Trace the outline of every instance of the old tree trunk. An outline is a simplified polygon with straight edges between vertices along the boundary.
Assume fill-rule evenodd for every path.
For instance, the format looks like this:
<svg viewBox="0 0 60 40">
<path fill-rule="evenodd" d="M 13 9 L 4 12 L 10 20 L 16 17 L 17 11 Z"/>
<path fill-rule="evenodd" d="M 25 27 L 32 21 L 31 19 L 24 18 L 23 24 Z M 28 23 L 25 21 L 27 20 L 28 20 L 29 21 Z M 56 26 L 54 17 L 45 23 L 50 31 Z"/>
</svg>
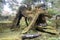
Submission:
<svg viewBox="0 0 60 40">
<path fill-rule="evenodd" d="M 42 9 L 37 9 L 39 10 L 36 10 L 35 16 L 33 18 L 29 26 L 25 28 L 22 32 L 22 33 L 26 33 L 27 32 L 33 27 L 36 22 L 36 20 L 37 20 L 39 15 L 43 13 L 46 13 L 46 11 Z"/>
</svg>

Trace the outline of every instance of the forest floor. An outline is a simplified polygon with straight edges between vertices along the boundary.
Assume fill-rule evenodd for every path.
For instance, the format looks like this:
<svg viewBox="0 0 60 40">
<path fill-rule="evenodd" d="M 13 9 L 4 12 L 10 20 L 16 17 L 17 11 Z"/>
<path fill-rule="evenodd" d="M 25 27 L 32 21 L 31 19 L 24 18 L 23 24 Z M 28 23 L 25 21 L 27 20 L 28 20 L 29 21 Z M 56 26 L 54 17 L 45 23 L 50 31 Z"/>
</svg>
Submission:
<svg viewBox="0 0 60 40">
<path fill-rule="evenodd" d="M 8 23 L 10 22 L 0 23 L 0 40 L 21 40 L 19 39 L 20 37 L 19 38 L 20 34 L 25 27 L 26 27 L 25 22 L 22 21 L 21 24 L 21 28 L 20 26 L 19 30 L 11 31 L 10 27 L 11 23 L 12 22 Z M 41 32 L 36 30 L 32 30 L 28 31 L 27 35 L 28 34 L 35 34 L 39 32 L 40 32 L 41 36 L 38 37 L 33 39 L 25 39 L 28 40 L 60 40 L 60 30 L 59 32 L 60 28 L 56 29 L 54 28 L 56 27 L 47 26 L 47 28 L 53 28 L 51 29 L 44 29 L 47 31 L 58 34 L 56 35 L 52 35 L 48 33 Z"/>
</svg>

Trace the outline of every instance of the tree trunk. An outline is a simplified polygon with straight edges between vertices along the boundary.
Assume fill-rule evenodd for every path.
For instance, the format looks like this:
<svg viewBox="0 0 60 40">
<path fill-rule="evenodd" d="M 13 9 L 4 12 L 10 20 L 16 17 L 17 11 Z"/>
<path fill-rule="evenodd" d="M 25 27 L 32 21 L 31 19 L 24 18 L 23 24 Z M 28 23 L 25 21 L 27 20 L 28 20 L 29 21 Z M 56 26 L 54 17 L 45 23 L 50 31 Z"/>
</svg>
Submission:
<svg viewBox="0 0 60 40">
<path fill-rule="evenodd" d="M 15 27 L 19 26 L 20 21 L 22 17 L 22 14 L 21 13 L 17 13 L 15 18 L 14 19 L 12 24 L 11 29 L 13 28 L 17 28 Z"/>
<path fill-rule="evenodd" d="M 41 13 L 36 13 L 36 14 L 33 18 L 29 26 L 25 28 L 22 32 L 22 33 L 26 33 L 27 32 L 33 27 L 36 22 L 37 19 L 40 14 Z"/>
</svg>

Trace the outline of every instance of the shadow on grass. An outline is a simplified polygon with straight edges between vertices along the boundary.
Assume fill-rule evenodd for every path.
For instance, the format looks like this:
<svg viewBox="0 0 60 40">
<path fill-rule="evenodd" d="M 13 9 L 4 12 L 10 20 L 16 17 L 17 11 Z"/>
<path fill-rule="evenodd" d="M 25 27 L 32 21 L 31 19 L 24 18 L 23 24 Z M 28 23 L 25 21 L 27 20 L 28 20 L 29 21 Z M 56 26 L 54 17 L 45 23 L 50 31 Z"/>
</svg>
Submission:
<svg viewBox="0 0 60 40">
<path fill-rule="evenodd" d="M 41 32 L 46 33 L 53 35 L 58 35 L 55 33 L 48 32 L 42 29 L 36 28 L 36 30 Z"/>
</svg>

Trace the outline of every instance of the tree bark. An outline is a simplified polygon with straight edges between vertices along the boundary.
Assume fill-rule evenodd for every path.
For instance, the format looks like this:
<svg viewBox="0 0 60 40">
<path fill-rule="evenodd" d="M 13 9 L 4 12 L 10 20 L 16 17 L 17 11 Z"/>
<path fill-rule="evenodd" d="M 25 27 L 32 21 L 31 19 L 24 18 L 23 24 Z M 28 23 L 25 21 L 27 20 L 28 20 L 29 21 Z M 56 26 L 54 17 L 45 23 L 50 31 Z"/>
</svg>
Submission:
<svg viewBox="0 0 60 40">
<path fill-rule="evenodd" d="M 36 22 L 36 20 L 37 20 L 39 15 L 42 13 L 44 13 L 44 10 L 40 9 L 42 10 L 38 10 L 37 14 L 36 12 L 35 15 L 32 20 L 29 26 L 25 28 L 22 32 L 22 33 L 26 33 L 27 32 L 33 27 Z"/>
</svg>

